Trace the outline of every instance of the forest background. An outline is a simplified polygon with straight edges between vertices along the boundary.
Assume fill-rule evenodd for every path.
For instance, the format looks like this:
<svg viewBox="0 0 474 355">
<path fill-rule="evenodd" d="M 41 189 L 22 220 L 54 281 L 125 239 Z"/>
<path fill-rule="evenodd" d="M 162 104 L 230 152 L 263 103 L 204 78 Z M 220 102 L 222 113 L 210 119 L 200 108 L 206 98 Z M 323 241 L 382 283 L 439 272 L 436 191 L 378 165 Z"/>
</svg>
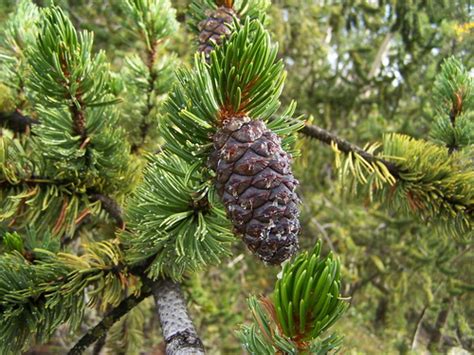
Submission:
<svg viewBox="0 0 474 355">
<path fill-rule="evenodd" d="M 392 0 L 304 1 L 273 1 L 268 11 L 268 27 L 279 46 L 279 56 L 283 59 L 288 73 L 282 99 L 284 105 L 297 100 L 296 114 L 361 146 L 382 139 L 383 134 L 390 132 L 405 133 L 416 138 L 428 138 L 434 122 L 433 87 L 443 61 L 453 55 L 469 70 L 473 64 L 473 8 L 469 1 L 402 1 Z M 383 205 L 352 195 L 334 167 L 334 152 L 328 147 L 301 134 L 297 143 L 302 155 L 295 160 L 295 175 L 300 181 L 303 234 L 300 239 L 302 249 L 310 248 L 319 237 L 323 240 L 325 251 L 334 250 L 341 259 L 344 283 L 343 294 L 351 298 L 351 307 L 337 327 L 345 336 L 344 351 L 366 353 L 391 353 L 430 348 L 434 351 L 445 352 L 454 347 L 474 350 L 474 299 L 468 289 L 454 287 L 452 283 L 474 283 L 472 244 L 437 234 L 418 220 L 387 209 Z M 246 311 L 245 299 L 250 294 L 262 294 L 271 289 L 277 270 L 264 267 L 237 242 L 232 257 L 222 265 L 187 279 L 190 309 L 199 333 L 210 353 L 239 353 L 240 345 L 234 330 L 251 317 Z M 95 49 L 104 49 L 115 73 L 123 71 L 126 56 L 143 52 L 143 45 L 127 28 L 127 21 L 116 1 L 82 0 L 55 0 L 56 4 L 64 9 L 78 29 L 87 29 L 95 32 Z M 172 82 L 172 69 L 180 65 L 190 65 L 196 47 L 195 38 L 187 26 L 188 0 L 172 1 L 180 26 L 160 49 L 160 56 L 173 56 L 162 79 L 164 97 Z M 159 134 L 150 136 L 142 143 L 139 131 L 124 119 L 131 145 L 143 150 L 150 150 L 160 145 Z M 124 340 L 129 353 L 152 348 L 157 343 L 149 335 L 141 340 L 131 332 L 131 340 Z M 1 0 L 0 5 L 0 28 L 14 7 L 15 1 Z M 149 319 L 146 329 L 158 333 L 155 320 Z M 130 315 L 129 324 L 133 327 L 133 317 L 140 318 L 139 309 Z M 34 1 L 39 5 L 50 5 L 49 1 Z"/>
</svg>

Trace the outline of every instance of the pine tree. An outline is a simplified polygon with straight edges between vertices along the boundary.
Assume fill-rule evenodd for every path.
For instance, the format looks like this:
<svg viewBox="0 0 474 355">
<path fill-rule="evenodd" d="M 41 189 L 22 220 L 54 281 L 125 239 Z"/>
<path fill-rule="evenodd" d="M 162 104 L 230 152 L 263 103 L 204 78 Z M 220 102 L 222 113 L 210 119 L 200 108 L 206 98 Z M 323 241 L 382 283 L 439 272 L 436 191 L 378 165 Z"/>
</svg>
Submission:
<svg viewBox="0 0 474 355">
<path fill-rule="evenodd" d="M 300 155 L 297 131 L 332 147 L 343 193 L 351 192 L 398 215 L 427 224 L 420 229 L 431 236 L 383 260 L 372 254 L 367 262 L 377 267 L 376 280 L 381 292 L 396 286 L 426 294 L 427 300 L 442 299 L 429 348 L 437 348 L 442 328 L 456 300 L 473 291 L 469 280 L 451 269 L 468 263 L 473 221 L 472 114 L 472 79 L 459 60 L 447 58 L 433 86 L 435 112 L 429 140 L 393 133 L 384 135 L 381 143 L 367 144 L 363 149 L 295 115 L 296 105 L 292 102 L 281 109 L 280 97 L 287 74 L 265 22 L 266 1 L 195 1 L 190 6 L 190 28 L 194 32 L 196 53 L 190 66 L 172 70 L 179 63 L 165 46 L 177 27 L 175 12 L 167 0 L 123 0 L 117 10 L 127 21 L 129 35 L 139 39 L 140 54 L 126 58 L 126 70 L 119 76 L 111 71 L 104 52 L 94 50 L 92 31 L 78 31 L 60 6 L 39 8 L 28 0 L 22 0 L 2 33 L 0 83 L 5 93 L 0 104 L 0 230 L 1 236 L 0 275 L 0 350 L 6 353 L 17 353 L 55 338 L 66 323 L 71 354 L 83 353 L 94 342 L 94 353 L 122 346 L 136 354 L 143 345 L 144 322 L 155 314 L 159 318 L 167 354 L 203 353 L 205 347 L 187 310 L 188 281 L 198 272 L 222 263 L 242 237 L 248 248 L 267 264 L 283 264 L 271 294 L 248 297 L 250 324 L 243 325 L 238 333 L 245 351 L 257 354 L 327 353 L 341 347 L 342 337 L 329 330 L 348 308 L 347 290 L 341 283 L 341 264 L 332 252 L 322 258 L 321 243 L 297 254 L 300 203 L 290 163 Z M 417 15 L 397 5 L 393 32 L 399 31 L 405 47 L 414 51 L 423 33 L 416 28 Z M 395 281 L 391 271 L 400 260 L 415 270 L 428 264 L 443 270 L 435 281 L 444 287 L 426 287 L 429 276 L 420 272 L 409 282 L 407 273 Z M 358 26 L 358 17 L 351 14 L 351 7 L 344 8 L 349 14 L 346 27 Z M 429 305 L 425 305 L 415 328 L 414 341 Z M 407 303 L 391 299 L 391 303 L 401 307 Z M 360 5 L 363 13 L 376 11 Z M 90 329 L 78 339 L 84 326 Z M 400 236 L 396 226 L 392 238 Z"/>
<path fill-rule="evenodd" d="M 75 332 L 84 320 L 87 308 L 109 309 L 102 320 L 79 340 L 69 353 L 81 353 L 93 342 L 103 343 L 110 326 L 150 294 L 154 295 L 168 353 L 202 352 L 202 344 L 189 318 L 178 282 L 194 271 L 219 261 L 228 253 L 233 231 L 215 186 L 215 171 L 207 162 L 212 154 L 212 139 L 209 134 L 219 128 L 217 112 L 233 107 L 235 118 L 245 112 L 264 128 L 265 139 L 277 148 L 275 159 L 288 165 L 288 156 L 281 148 L 290 149 L 292 133 L 302 124 L 291 119 L 292 106 L 278 120 L 268 121 L 279 107 L 278 97 L 284 80 L 283 67 L 276 59 L 276 50 L 258 19 L 242 16 L 245 23 L 232 29 L 234 33 L 211 54 L 211 63 L 207 64 L 204 56 L 196 55 L 193 70 L 180 70 L 177 76 L 179 83 L 171 92 L 165 104 L 159 130 L 165 142 L 159 154 L 149 154 L 143 178 L 128 204 L 127 213 L 123 216 L 117 201 L 124 201 L 136 185 L 137 166 L 132 162 L 124 133 L 117 125 L 119 119 L 118 106 L 122 85 L 119 79 L 111 74 L 103 52 L 93 54 L 93 34 L 86 31 L 78 33 L 60 7 L 40 8 L 25 0 L 20 5 L 10 24 L 15 31 L 6 32 L 5 59 L 12 69 L 6 73 L 8 79 L 19 76 L 19 80 L 4 80 L 26 96 L 26 101 L 15 105 L 36 118 L 30 132 L 17 130 L 21 135 L 2 134 L 2 221 L 3 225 L 2 290 L 1 348 L 5 351 L 23 351 L 34 341 L 41 343 L 52 337 L 62 323 L 68 323 L 71 332 Z M 147 88 L 137 86 L 134 90 L 147 89 L 147 98 L 141 116 L 152 120 L 152 97 L 158 72 L 155 68 L 156 43 L 173 30 L 173 14 L 167 1 L 124 1 L 124 11 L 131 14 L 144 39 L 148 58 L 148 69 L 134 74 L 147 78 Z M 22 31 L 25 15 L 32 21 L 31 39 L 21 42 L 21 56 L 11 44 Z M 119 229 L 119 238 L 101 239 L 102 225 L 111 219 Z M 339 275 L 332 275 L 331 281 L 316 274 L 311 278 L 317 280 L 305 295 L 307 301 L 316 297 L 311 288 L 339 281 Z M 288 258 L 295 251 L 293 246 L 270 261 L 274 263 Z M 284 184 L 293 191 L 296 181 L 281 170 Z M 95 223 L 88 238 L 81 233 L 81 225 Z M 243 59 L 262 58 L 255 67 Z M 281 334 L 281 338 L 292 342 L 293 333 Z M 341 314 L 342 308 L 332 308 L 323 312 Z M 240 73 L 236 72 L 237 63 L 247 63 Z M 307 334 L 308 341 L 315 339 L 320 333 Z M 297 260 L 310 262 L 308 255 L 304 254 Z M 292 233 L 296 231 L 282 229 L 274 233 Z M 83 242 L 73 246 L 67 245 L 73 240 Z M 279 202 L 278 197 L 266 197 L 271 201 Z M 320 256 L 316 255 L 311 260 L 312 266 Z M 284 138 L 283 143 L 270 129 Z M 304 296 L 295 294 L 293 302 Z M 332 293 L 338 297 L 339 286 Z M 208 100 L 200 100 L 204 92 Z M 291 218 L 296 218 L 295 212 L 290 211 Z M 182 139 L 194 135 L 191 141 Z"/>
</svg>

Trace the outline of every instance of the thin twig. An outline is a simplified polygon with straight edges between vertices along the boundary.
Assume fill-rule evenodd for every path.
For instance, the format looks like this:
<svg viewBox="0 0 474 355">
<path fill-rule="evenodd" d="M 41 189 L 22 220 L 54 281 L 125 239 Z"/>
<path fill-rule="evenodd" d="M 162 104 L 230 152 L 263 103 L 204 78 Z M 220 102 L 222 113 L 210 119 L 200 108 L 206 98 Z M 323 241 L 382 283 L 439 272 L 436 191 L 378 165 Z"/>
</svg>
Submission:
<svg viewBox="0 0 474 355">
<path fill-rule="evenodd" d="M 16 133 L 21 133 L 21 134 L 29 132 L 32 124 L 36 124 L 39 123 L 31 118 L 31 117 L 23 115 L 19 110 L 10 113 L 0 112 L 0 125 L 1 125 L 11 130 Z"/>
<path fill-rule="evenodd" d="M 378 161 L 383 163 L 394 177 L 398 178 L 400 171 L 396 165 L 392 163 L 369 153 L 363 149 L 336 135 L 315 125 L 305 125 L 300 132 L 305 135 L 309 137 L 314 138 L 328 145 L 334 142 L 337 145 L 338 149 L 347 154 L 351 152 L 359 154 L 364 159 L 369 162 L 374 162 Z"/>
<path fill-rule="evenodd" d="M 115 200 L 108 196 L 98 193 L 93 194 L 89 195 L 90 201 L 100 201 L 102 207 L 116 223 L 119 228 L 123 229 L 125 225 L 122 215 L 122 210 L 119 204 Z"/>
<path fill-rule="evenodd" d="M 107 334 L 105 333 L 102 337 L 98 339 L 93 348 L 93 350 L 92 354 L 95 355 L 100 355 L 101 350 L 102 350 L 106 343 Z"/>
<path fill-rule="evenodd" d="M 412 351 L 415 350 L 417 345 L 419 332 L 420 332 L 424 317 L 427 309 L 428 309 L 429 305 L 426 305 L 422 310 L 419 316 L 416 324 L 415 331 L 412 338 L 411 349 Z"/>
<path fill-rule="evenodd" d="M 97 341 L 104 336 L 111 327 L 115 323 L 123 316 L 136 306 L 147 297 L 151 295 L 151 291 L 148 286 L 144 286 L 139 296 L 132 295 L 123 300 L 119 305 L 107 313 L 103 319 L 94 327 L 88 330 L 86 334 L 74 345 L 68 353 L 68 355 L 78 355 L 83 353 L 89 346 Z"/>
</svg>

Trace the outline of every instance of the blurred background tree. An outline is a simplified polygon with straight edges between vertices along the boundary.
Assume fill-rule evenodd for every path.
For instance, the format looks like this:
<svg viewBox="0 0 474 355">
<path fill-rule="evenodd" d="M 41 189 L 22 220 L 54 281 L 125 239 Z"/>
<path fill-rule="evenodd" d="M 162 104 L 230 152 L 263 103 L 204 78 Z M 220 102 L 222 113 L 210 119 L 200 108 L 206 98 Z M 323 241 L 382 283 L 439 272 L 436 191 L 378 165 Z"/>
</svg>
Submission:
<svg viewBox="0 0 474 355">
<path fill-rule="evenodd" d="M 472 78 L 473 52 L 473 8 L 469 1 L 361 1 L 327 1 L 286 0 L 273 2 L 268 11 L 267 21 L 274 38 L 280 45 L 279 54 L 285 63 L 288 74 L 282 98 L 284 105 L 295 99 L 298 103 L 296 113 L 311 117 L 312 122 L 362 146 L 368 142 L 380 141 L 386 132 L 405 133 L 417 138 L 430 139 L 437 118 L 435 80 L 445 59 L 453 55 L 462 63 Z M 345 348 L 350 352 L 375 353 L 406 352 L 427 349 L 442 353 L 453 347 L 474 351 L 474 304 L 472 295 L 474 254 L 471 242 L 436 233 L 418 219 L 386 211 L 382 202 L 369 203 L 366 197 L 348 194 L 333 164 L 333 152 L 314 140 L 301 134 L 298 142 L 303 154 L 296 162 L 296 175 L 302 184 L 299 191 L 304 203 L 302 220 L 304 235 L 300 240 L 304 249 L 315 244 L 315 235 L 324 240 L 324 247 L 335 251 L 341 258 L 344 294 L 351 296 L 351 307 L 343 323 L 338 326 L 345 335 Z M 240 346 L 234 328 L 249 316 L 242 312 L 248 293 L 267 293 L 272 289 L 273 271 L 257 266 L 257 262 L 245 252 L 243 245 L 236 245 L 225 267 L 213 268 L 186 281 L 195 321 L 211 353 L 239 353 Z M 57 4 L 67 11 L 77 29 L 89 29 L 96 34 L 94 46 L 105 51 L 115 73 L 127 79 L 141 60 L 146 64 L 148 46 L 128 29 L 134 22 L 124 23 L 123 8 L 114 1 L 85 0 L 81 1 L 57 0 Z M 194 38 L 186 25 L 188 0 L 173 1 L 180 27 L 159 50 L 161 54 L 175 55 L 184 65 L 189 65 L 195 48 L 189 45 Z M 157 104 L 171 81 L 164 65 L 163 83 L 160 75 L 151 95 L 138 99 L 135 107 L 128 107 L 122 111 L 130 113 L 120 121 L 126 129 L 130 115 L 148 113 L 150 101 Z M 148 150 L 158 148 L 161 143 L 152 129 L 144 136 L 139 132 L 128 137 L 132 147 L 144 145 Z M 134 326 L 142 310 L 138 309 L 122 322 L 117 332 L 135 339 Z M 0 5 L 0 19 L 2 26 L 16 1 L 4 1 Z M 0 110 L 10 103 L 5 90 L 0 90 Z M 125 90 L 133 96 L 135 80 L 124 80 Z M 49 0 L 36 0 L 37 5 L 48 6 Z M 155 343 L 145 337 L 145 347 Z"/>
</svg>

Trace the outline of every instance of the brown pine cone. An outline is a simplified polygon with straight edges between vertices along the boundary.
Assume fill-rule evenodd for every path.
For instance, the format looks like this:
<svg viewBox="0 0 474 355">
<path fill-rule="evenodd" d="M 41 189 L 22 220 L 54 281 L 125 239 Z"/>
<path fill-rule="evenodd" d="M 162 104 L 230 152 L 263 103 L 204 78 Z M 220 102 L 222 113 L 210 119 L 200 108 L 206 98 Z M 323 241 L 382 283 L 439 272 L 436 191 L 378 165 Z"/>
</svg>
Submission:
<svg viewBox="0 0 474 355">
<path fill-rule="evenodd" d="M 198 23 L 198 29 L 200 33 L 198 38 L 199 42 L 198 52 L 204 52 L 207 59 L 209 58 L 209 55 L 216 45 L 221 45 L 224 39 L 231 35 L 231 31 L 228 26 L 233 23 L 233 18 L 237 16 L 233 9 L 224 6 L 220 6 L 209 14 L 207 18 Z"/>
<path fill-rule="evenodd" d="M 291 156 L 281 148 L 281 140 L 277 135 L 267 128 L 264 122 L 257 120 L 252 120 L 248 117 L 232 117 L 224 122 L 213 138 L 215 150 L 210 159 L 211 165 L 217 173 L 216 182 L 216 188 L 226 208 L 227 213 L 233 224 L 236 232 L 242 236 L 249 249 L 264 261 L 273 264 L 279 264 L 293 255 L 298 247 L 298 234 L 300 227 L 298 219 L 299 214 L 298 207 L 299 199 L 295 191 L 298 182 L 294 177 L 291 171 Z"/>
</svg>

